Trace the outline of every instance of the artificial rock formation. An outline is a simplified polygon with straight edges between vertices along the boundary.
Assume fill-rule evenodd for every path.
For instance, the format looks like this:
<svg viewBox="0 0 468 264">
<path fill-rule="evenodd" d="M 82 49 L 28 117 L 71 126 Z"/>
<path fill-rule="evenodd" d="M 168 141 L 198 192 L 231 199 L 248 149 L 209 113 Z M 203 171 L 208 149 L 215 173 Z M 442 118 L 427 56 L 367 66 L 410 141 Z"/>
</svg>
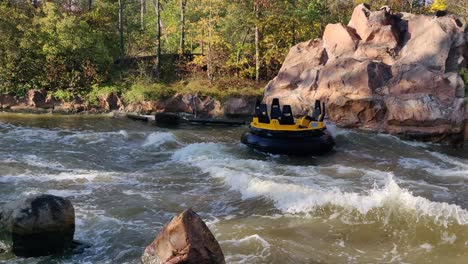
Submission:
<svg viewBox="0 0 468 264">
<path fill-rule="evenodd" d="M 156 238 L 145 250 L 142 260 L 143 264 L 161 264 L 165 263 L 176 264 L 224 264 L 225 262 L 223 253 L 218 243 L 215 238 L 201 218 L 192 210 L 188 209 L 172 219 L 160 232 Z"/>
<path fill-rule="evenodd" d="M 62 252 L 72 247 L 75 228 L 75 215 L 73 206 L 69 200 L 59 197 L 51 195 L 33 195 L 7 204 L 0 208 L 0 236 L 1 242 L 9 247 L 16 256 L 29 257 L 43 256 Z"/>
<path fill-rule="evenodd" d="M 264 100 L 269 104 L 273 98 L 280 98 L 281 103 L 293 105 L 294 114 L 306 114 L 316 99 L 322 100 L 328 105 L 328 118 L 343 127 L 355 127 L 411 136 L 434 141 L 453 140 L 458 141 L 463 137 L 464 123 L 468 117 L 466 113 L 465 86 L 459 74 L 460 68 L 468 63 L 468 36 L 465 32 L 466 22 L 459 18 L 452 16 L 436 17 L 404 13 L 394 14 L 387 10 L 371 11 L 362 3 L 356 7 L 348 25 L 339 24 L 330 24 L 326 27 L 323 38 L 300 43 L 293 47 L 288 54 L 279 73 L 265 88 Z"/>
</svg>

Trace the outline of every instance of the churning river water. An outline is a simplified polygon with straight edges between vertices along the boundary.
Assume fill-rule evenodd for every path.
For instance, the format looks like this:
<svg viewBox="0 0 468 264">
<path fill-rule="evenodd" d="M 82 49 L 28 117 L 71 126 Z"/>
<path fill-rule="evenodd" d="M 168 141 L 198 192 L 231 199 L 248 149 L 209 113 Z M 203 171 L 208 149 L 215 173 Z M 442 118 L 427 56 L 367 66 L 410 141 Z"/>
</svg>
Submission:
<svg viewBox="0 0 468 264">
<path fill-rule="evenodd" d="M 325 156 L 303 158 L 267 155 L 255 152 L 242 145 L 238 140 L 247 127 L 182 126 L 176 129 L 160 128 L 150 124 L 98 116 L 65 116 L 0 114 L 0 205 L 28 194 L 47 193 L 70 198 L 76 210 L 76 239 L 92 246 L 80 254 L 55 257 L 23 259 L 7 254 L 0 255 L 0 262 L 15 263 L 138 263 L 144 249 L 154 238 L 158 232 L 173 216 L 190 207 L 201 215 L 221 245 L 228 263 L 468 263 L 468 149 L 454 150 L 449 147 L 401 140 L 392 136 L 329 128 L 336 139 L 337 145 L 333 153 Z"/>
</svg>

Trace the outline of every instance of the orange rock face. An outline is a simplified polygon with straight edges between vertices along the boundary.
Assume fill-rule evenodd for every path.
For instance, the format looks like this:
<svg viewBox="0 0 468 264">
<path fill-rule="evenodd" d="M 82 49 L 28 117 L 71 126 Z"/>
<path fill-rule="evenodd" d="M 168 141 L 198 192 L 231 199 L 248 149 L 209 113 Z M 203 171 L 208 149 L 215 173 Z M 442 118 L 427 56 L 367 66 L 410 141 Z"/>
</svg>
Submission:
<svg viewBox="0 0 468 264">
<path fill-rule="evenodd" d="M 335 24 L 328 24 L 325 29 L 323 37 L 324 46 L 328 54 L 332 57 L 339 57 L 348 54 L 353 53 L 356 49 L 359 41 L 359 37 L 354 33 L 353 29 L 344 25 L 340 23 Z"/>
<path fill-rule="evenodd" d="M 218 243 L 215 238 L 201 218 L 193 210 L 188 209 L 172 219 L 161 231 L 156 238 L 145 250 L 142 261 L 145 264 L 168 263 L 173 264 L 181 263 L 188 264 L 224 264 L 225 262 L 223 253 Z"/>
<path fill-rule="evenodd" d="M 437 17 L 400 13 L 396 14 L 390 13 L 386 10 L 372 11 L 364 4 L 356 7 L 348 25 L 330 24 L 326 27 L 323 38 L 299 44 L 291 48 L 277 77 L 272 80 L 265 89 L 264 100 L 269 104 L 273 98 L 279 98 L 283 104 L 292 104 L 294 114 L 305 114 L 309 112 L 315 100 L 320 99 L 327 103 L 329 119 L 342 126 L 368 128 L 395 134 L 415 135 L 422 138 L 459 140 L 463 138 L 464 124 L 464 115 L 466 107 L 464 85 L 458 71 L 468 60 L 468 36 L 465 32 L 466 22 L 454 16 Z"/>
</svg>

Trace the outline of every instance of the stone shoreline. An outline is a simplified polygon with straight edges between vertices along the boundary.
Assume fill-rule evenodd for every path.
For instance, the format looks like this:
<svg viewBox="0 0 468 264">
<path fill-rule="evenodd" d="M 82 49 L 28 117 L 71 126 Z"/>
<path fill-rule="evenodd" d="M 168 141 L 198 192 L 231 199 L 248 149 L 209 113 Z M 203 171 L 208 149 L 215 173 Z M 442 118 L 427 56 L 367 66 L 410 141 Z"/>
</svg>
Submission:
<svg viewBox="0 0 468 264">
<path fill-rule="evenodd" d="M 76 96 L 70 103 L 47 96 L 45 91 L 37 90 L 30 90 L 24 98 L 18 98 L 11 94 L 0 94 L 0 111 L 19 113 L 36 113 L 41 114 L 45 113 L 68 114 L 93 114 L 108 113 L 116 111 L 126 113 L 151 114 L 163 112 L 184 113 L 208 117 L 243 117 L 252 116 L 256 97 L 250 96 L 246 96 L 230 97 L 225 100 L 221 100 L 208 96 L 204 96 L 189 94 L 177 94 L 169 98 L 155 101 L 145 101 L 126 104 L 114 93 L 104 96 L 98 98 L 99 102 L 95 105 L 88 105 L 83 98 Z"/>
<path fill-rule="evenodd" d="M 114 93 L 99 98 L 99 105 L 86 105 L 82 98 L 77 97 L 71 102 L 66 102 L 45 97 L 45 92 L 37 90 L 30 90 L 25 98 L 19 99 L 12 95 L 6 94 L 0 94 L 0 112 L 15 113 L 46 114 L 78 115 L 99 114 L 111 114 L 115 117 L 123 117 L 129 114 L 153 115 L 157 113 L 172 113 L 194 115 L 207 118 L 244 118 L 251 117 L 254 113 L 254 105 L 257 98 L 252 96 L 236 97 L 232 97 L 222 101 L 212 97 L 187 94 L 177 94 L 167 99 L 156 101 L 146 101 L 129 104 L 124 104 L 120 98 Z M 461 147 L 468 139 L 468 119 L 465 119 L 463 131 L 451 134 L 449 133 L 433 134 L 424 132 L 424 127 L 419 127 L 420 133 L 390 133 L 408 139 L 430 142 L 445 143 Z M 388 133 L 377 126 L 362 126 L 360 127 L 350 126 L 356 129 L 381 133 Z M 333 113 L 331 113 L 331 121 L 340 127 L 350 128 L 347 124 L 343 124 L 333 119 Z"/>
</svg>

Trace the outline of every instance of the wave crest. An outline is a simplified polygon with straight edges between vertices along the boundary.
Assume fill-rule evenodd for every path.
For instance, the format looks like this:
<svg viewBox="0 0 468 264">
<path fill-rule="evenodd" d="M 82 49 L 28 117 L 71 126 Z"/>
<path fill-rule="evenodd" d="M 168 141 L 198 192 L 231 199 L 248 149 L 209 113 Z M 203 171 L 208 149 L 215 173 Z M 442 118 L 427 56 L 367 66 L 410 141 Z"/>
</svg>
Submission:
<svg viewBox="0 0 468 264">
<path fill-rule="evenodd" d="M 221 144 L 206 143 L 204 144 L 192 144 L 176 151 L 172 157 L 174 161 L 187 162 L 213 177 L 222 179 L 230 189 L 241 193 L 243 199 L 258 197 L 265 197 L 272 201 L 276 208 L 286 213 L 310 213 L 319 209 L 339 207 L 349 212 L 357 212 L 364 216 L 379 210 L 389 214 L 396 214 L 400 216 L 412 215 L 419 219 L 421 217 L 430 217 L 434 219 L 434 223 L 446 226 L 453 221 L 461 225 L 468 225 L 468 212 L 457 205 L 439 202 L 434 202 L 422 197 L 416 196 L 406 189 L 400 187 L 395 180 L 392 173 L 382 172 L 385 178 L 383 186 L 377 186 L 364 192 L 345 192 L 338 187 L 334 187 L 310 184 L 309 182 L 294 180 L 284 181 L 284 175 L 274 175 L 275 167 L 282 166 L 288 168 L 288 166 L 263 161 L 238 159 L 227 153 L 227 147 Z M 314 179 L 314 175 L 301 175 L 309 181 Z M 310 169 L 304 171 L 311 173 Z"/>
</svg>

